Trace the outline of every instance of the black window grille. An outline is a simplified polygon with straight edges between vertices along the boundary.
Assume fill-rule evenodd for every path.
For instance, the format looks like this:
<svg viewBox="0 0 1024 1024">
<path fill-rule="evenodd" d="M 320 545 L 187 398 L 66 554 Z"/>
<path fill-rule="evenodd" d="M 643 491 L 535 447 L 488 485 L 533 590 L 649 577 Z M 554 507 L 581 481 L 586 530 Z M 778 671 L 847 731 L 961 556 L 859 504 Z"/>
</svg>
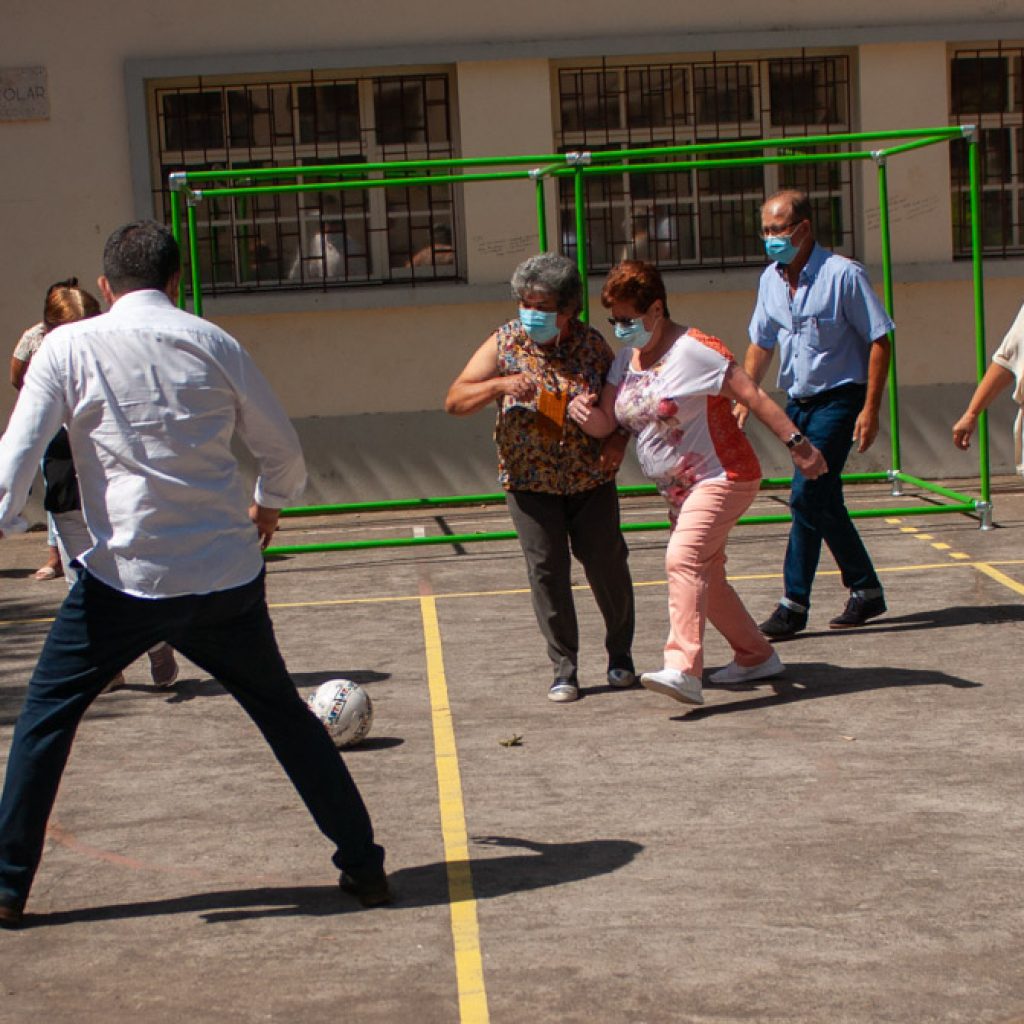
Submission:
<svg viewBox="0 0 1024 1024">
<path fill-rule="evenodd" d="M 806 55 L 733 60 L 717 55 L 707 60 L 650 64 L 614 64 L 562 67 L 558 72 L 560 122 L 556 142 L 561 151 L 597 151 L 779 137 L 833 134 L 851 132 L 849 59 L 846 54 Z M 826 246 L 851 255 L 854 250 L 851 163 L 831 163 L 755 166 L 589 177 L 585 189 L 589 266 L 599 271 L 624 258 L 649 259 L 665 269 L 761 265 L 765 258 L 759 237 L 761 203 L 778 188 L 791 187 L 807 190 L 815 210 L 817 238 Z M 562 251 L 576 256 L 572 181 L 559 181 Z"/>
<path fill-rule="evenodd" d="M 265 81 L 220 81 L 207 78 L 151 84 L 150 94 L 154 206 L 156 214 L 170 221 L 168 175 L 172 171 L 263 168 L 454 157 L 451 124 L 451 82 L 447 71 L 379 77 L 343 77 L 314 73 Z M 206 199 L 197 206 L 197 245 L 204 294 L 440 280 L 458 277 L 456 205 L 451 185 L 397 189 L 347 189 Z M 306 183 L 324 180 L 310 173 L 299 180 Z M 268 184 L 265 180 L 245 179 L 234 184 Z"/>
<path fill-rule="evenodd" d="M 1024 254 L 1024 86 L 1022 82 L 1024 46 L 1006 46 L 1001 44 L 992 49 L 956 49 L 950 59 L 950 110 L 953 123 L 977 125 L 979 146 L 979 185 L 981 193 L 981 236 L 984 253 L 995 256 L 1014 256 Z M 967 142 L 958 140 L 951 144 L 950 159 L 951 167 L 954 255 L 964 257 L 971 255 L 971 229 L 969 200 L 970 180 Z"/>
</svg>

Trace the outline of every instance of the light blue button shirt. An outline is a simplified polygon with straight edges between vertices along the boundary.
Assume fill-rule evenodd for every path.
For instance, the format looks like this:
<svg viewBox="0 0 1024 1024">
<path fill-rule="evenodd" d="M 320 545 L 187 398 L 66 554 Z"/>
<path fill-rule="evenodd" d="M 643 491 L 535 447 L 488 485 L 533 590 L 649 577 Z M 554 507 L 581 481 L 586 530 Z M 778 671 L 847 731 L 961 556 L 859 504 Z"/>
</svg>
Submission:
<svg viewBox="0 0 1024 1024">
<path fill-rule="evenodd" d="M 872 287 L 862 265 L 815 245 L 805 266 L 800 271 L 797 290 L 791 297 L 783 266 L 773 262 L 761 276 L 756 306 L 749 327 L 750 342 L 769 351 L 779 345 L 780 355 L 778 386 L 793 398 L 805 398 L 842 385 L 867 382 L 871 343 L 891 331 L 895 326 Z"/>
</svg>

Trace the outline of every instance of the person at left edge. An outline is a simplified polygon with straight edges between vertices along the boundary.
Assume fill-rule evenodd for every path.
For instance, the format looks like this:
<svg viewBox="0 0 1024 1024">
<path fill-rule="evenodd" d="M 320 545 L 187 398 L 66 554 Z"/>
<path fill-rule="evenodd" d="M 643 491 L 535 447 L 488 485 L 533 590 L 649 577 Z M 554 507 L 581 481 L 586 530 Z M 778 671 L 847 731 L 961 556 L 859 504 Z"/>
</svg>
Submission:
<svg viewBox="0 0 1024 1024">
<path fill-rule="evenodd" d="M 0 537 L 25 527 L 20 515 L 39 456 L 62 422 L 66 423 L 79 480 L 82 508 L 94 544 L 80 557 L 84 568 L 59 610 L 43 647 L 12 737 L 0 810 L 0 926 L 18 927 L 42 855 L 46 826 L 80 719 L 108 680 L 158 641 L 167 641 L 224 685 L 257 725 L 323 833 L 336 845 L 341 887 L 369 906 L 390 900 L 382 859 L 364 803 L 335 746 L 294 687 L 277 646 L 266 605 L 262 551 L 276 530 L 280 508 L 299 494 L 305 485 L 305 466 L 295 431 L 266 381 L 238 343 L 212 324 L 175 308 L 181 260 L 175 239 L 164 226 L 144 220 L 116 229 L 105 245 L 100 289 L 112 307 L 108 313 L 54 329 L 34 358 L 0 447 Z M 259 472 L 251 508 L 230 442 L 235 432 L 254 456 Z"/>
<path fill-rule="evenodd" d="M 601 334 L 577 319 L 582 302 L 582 283 L 576 264 L 562 255 L 545 253 L 530 257 L 517 267 L 510 281 L 519 316 L 500 327 L 485 340 L 450 387 L 444 407 L 450 415 L 471 415 L 493 402 L 498 405 L 495 438 L 498 451 L 499 477 L 526 561 L 533 606 L 555 675 L 547 697 L 558 704 L 578 700 L 579 633 L 571 582 L 571 553 L 580 561 L 604 620 L 608 684 L 621 689 L 636 684 L 631 649 L 634 630 L 634 602 L 627 547 L 621 532 L 614 467 L 602 457 L 602 442 L 588 436 L 566 414 L 567 403 L 578 393 L 600 391 L 614 356 Z"/>
</svg>

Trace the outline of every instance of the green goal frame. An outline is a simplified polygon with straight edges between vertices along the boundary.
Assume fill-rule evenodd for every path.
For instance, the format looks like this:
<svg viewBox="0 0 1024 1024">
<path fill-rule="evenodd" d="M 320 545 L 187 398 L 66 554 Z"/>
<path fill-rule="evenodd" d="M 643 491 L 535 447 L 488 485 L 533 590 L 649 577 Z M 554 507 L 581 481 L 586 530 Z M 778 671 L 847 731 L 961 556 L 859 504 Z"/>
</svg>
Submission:
<svg viewBox="0 0 1024 1024">
<path fill-rule="evenodd" d="M 179 288 L 179 306 L 187 308 L 187 291 L 197 316 L 203 312 L 195 209 L 205 200 L 289 193 L 419 187 L 480 182 L 532 182 L 535 190 L 539 251 L 549 250 L 545 180 L 572 178 L 577 261 L 584 283 L 588 280 L 585 186 L 589 177 L 759 166 L 871 161 L 876 169 L 880 222 L 884 306 L 894 320 L 894 309 L 887 165 L 892 158 L 919 148 L 962 140 L 967 144 L 976 373 L 979 382 L 987 368 L 982 257 L 979 140 L 975 125 L 958 126 L 734 141 L 596 152 L 441 159 L 175 172 L 169 175 L 171 228 L 180 245 L 187 241 L 189 275 Z M 972 497 L 905 472 L 901 463 L 897 348 L 895 332 L 889 334 L 892 350 L 888 380 L 891 462 L 888 471 L 842 474 L 844 483 L 890 483 L 892 498 L 903 497 L 903 484 L 925 492 L 934 500 L 850 511 L 854 518 L 960 513 L 976 515 L 982 530 L 992 529 L 991 479 L 987 412 L 980 415 L 977 434 L 980 497 Z M 426 509 L 505 502 L 503 492 L 294 507 L 282 510 L 282 518 L 363 512 Z M 298 545 L 278 545 L 267 549 L 268 556 L 368 548 L 453 544 L 515 539 L 513 530 Z M 741 525 L 789 522 L 788 513 L 742 517 Z M 667 521 L 622 524 L 625 532 L 667 529 Z M 620 495 L 647 495 L 657 493 L 653 485 L 619 486 Z M 762 489 L 789 488 L 791 477 L 763 479 Z M 587 287 L 580 318 L 589 320 Z M 301 180 L 316 175 L 315 183 Z"/>
</svg>

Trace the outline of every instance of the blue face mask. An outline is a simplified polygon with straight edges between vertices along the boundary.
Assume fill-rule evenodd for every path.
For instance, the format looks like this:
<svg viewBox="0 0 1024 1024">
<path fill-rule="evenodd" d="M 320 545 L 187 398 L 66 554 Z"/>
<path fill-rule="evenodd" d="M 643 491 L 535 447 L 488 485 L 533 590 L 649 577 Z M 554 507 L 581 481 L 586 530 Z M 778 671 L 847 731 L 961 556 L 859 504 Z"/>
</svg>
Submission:
<svg viewBox="0 0 1024 1024">
<path fill-rule="evenodd" d="M 648 331 L 644 327 L 642 318 L 637 317 L 628 324 L 616 323 L 614 327 L 614 333 L 617 339 L 630 347 L 642 348 L 650 341 L 653 335 L 653 331 Z"/>
<path fill-rule="evenodd" d="M 533 342 L 542 345 L 551 343 L 558 335 L 559 329 L 556 323 L 558 312 L 530 309 L 519 307 L 519 319 L 525 331 Z"/>
<path fill-rule="evenodd" d="M 799 248 L 791 243 L 794 232 L 787 236 L 771 236 L 764 239 L 765 252 L 769 258 L 781 264 L 789 264 L 799 252 Z"/>
</svg>

